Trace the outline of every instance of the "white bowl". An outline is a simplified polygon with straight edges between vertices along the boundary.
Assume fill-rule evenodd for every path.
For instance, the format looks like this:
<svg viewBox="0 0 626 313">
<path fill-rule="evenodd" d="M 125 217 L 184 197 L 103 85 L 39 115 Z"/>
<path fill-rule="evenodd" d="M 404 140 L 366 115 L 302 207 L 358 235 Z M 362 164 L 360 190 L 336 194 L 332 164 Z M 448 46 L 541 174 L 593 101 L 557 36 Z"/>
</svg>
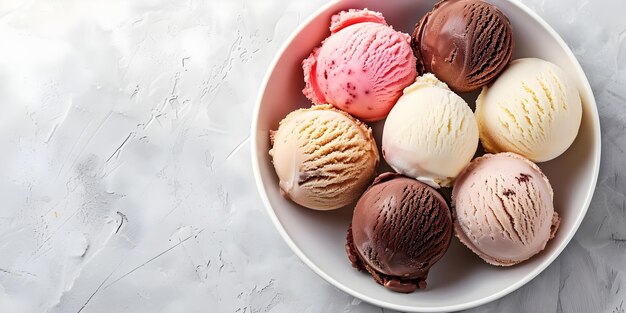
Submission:
<svg viewBox="0 0 626 313">
<path fill-rule="evenodd" d="M 353 269 L 346 256 L 344 248 L 346 232 L 351 219 L 351 208 L 322 212 L 303 208 L 281 197 L 278 187 L 278 181 L 269 156 L 269 131 L 277 129 L 279 121 L 294 109 L 311 106 L 301 92 L 304 84 L 301 62 L 329 33 L 328 29 L 331 15 L 342 10 L 352 8 L 367 8 L 382 12 L 390 25 L 396 29 L 410 34 L 418 20 L 431 8 L 435 1 L 397 0 L 390 1 L 368 0 L 336 0 L 323 7 L 298 28 L 285 44 L 270 67 L 261 89 L 253 120 L 252 135 L 252 158 L 255 177 L 262 199 L 277 229 L 296 255 L 320 276 L 338 288 L 369 303 L 390 309 L 412 312 L 443 312 L 467 309 L 495 300 L 519 288 L 543 271 L 562 251 L 576 232 L 589 206 L 598 176 L 600 157 L 600 126 L 595 100 L 586 77 L 572 52 L 554 30 L 533 12 L 515 0 L 493 1 L 509 18 L 513 25 L 515 44 L 514 58 L 527 57 L 538 57 L 555 63 L 562 67 L 578 86 L 583 104 L 583 118 L 578 137 L 566 153 L 552 161 L 539 164 L 552 183 L 555 195 L 554 204 L 562 219 L 556 238 L 550 241 L 545 250 L 528 261 L 508 269 L 488 265 L 454 239 L 446 255 L 431 270 L 427 280 L 428 288 L 409 294 L 394 293 L 375 283 L 371 276 Z M 374 126 L 377 141 L 380 146 L 380 123 Z M 476 94 L 465 96 L 472 105 Z"/>
</svg>

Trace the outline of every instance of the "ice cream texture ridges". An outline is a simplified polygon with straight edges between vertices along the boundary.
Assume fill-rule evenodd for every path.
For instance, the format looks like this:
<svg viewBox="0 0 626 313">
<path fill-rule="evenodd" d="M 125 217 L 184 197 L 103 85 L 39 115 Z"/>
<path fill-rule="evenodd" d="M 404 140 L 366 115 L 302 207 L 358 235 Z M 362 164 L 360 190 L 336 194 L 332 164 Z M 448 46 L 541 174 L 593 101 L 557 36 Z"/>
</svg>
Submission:
<svg viewBox="0 0 626 313">
<path fill-rule="evenodd" d="M 374 178 L 379 159 L 378 150 L 370 128 L 348 114 L 336 109 L 329 105 L 318 105 L 310 108 L 293 111 L 281 121 L 278 130 L 271 134 L 273 146 L 270 152 L 276 172 L 279 178 L 279 186 L 284 196 L 305 207 L 320 210 L 336 209 L 356 201 Z"/>
<path fill-rule="evenodd" d="M 479 127 L 481 143 L 488 152 L 515 152 L 535 162 L 548 161 L 557 157 L 567 150 L 576 137 L 581 123 L 582 115 L 581 101 L 577 88 L 568 78 L 564 71 L 553 63 L 534 58 L 517 59 L 501 74 L 491 86 L 485 87 L 477 100 L 476 115 Z"/>
<path fill-rule="evenodd" d="M 417 59 L 418 74 L 430 72 L 435 74 L 441 80 L 447 83 L 452 90 L 459 92 L 467 92 L 475 90 L 491 82 L 507 65 L 511 59 L 514 46 L 512 27 L 507 17 L 496 6 L 481 0 L 445 0 L 437 3 L 432 11 L 426 14 L 417 25 L 413 34 L 411 44 Z"/>
<path fill-rule="evenodd" d="M 561 220 L 553 208 L 553 190 L 547 178 L 534 163 L 516 154 L 510 153 L 500 153 L 498 154 L 487 154 L 474 160 L 458 177 L 453 189 L 452 200 L 455 235 L 469 248 L 488 263 L 501 266 L 511 266 L 526 260 L 543 250 L 549 239 L 553 238 Z"/>
<path fill-rule="evenodd" d="M 396 31 L 388 25 L 381 13 L 365 10 L 342 11 L 331 18 L 331 35 L 323 41 L 321 47 L 314 49 L 310 56 L 302 62 L 305 82 L 304 95 L 316 104 L 331 104 L 365 121 L 375 121 L 385 118 L 389 111 L 401 94 L 403 89 L 414 81 L 416 74 L 415 59 L 412 54 L 409 35 Z"/>
<path fill-rule="evenodd" d="M 452 223 L 450 210 L 443 196 L 431 187 L 413 179 L 393 173 L 385 173 L 378 176 L 372 185 L 359 200 L 354 211 L 352 223 L 348 232 L 346 250 L 352 263 L 355 268 L 369 272 L 377 282 L 394 291 L 401 292 L 411 292 L 417 289 L 426 287 L 426 280 L 429 270 L 447 251 L 452 235 Z"/>
</svg>

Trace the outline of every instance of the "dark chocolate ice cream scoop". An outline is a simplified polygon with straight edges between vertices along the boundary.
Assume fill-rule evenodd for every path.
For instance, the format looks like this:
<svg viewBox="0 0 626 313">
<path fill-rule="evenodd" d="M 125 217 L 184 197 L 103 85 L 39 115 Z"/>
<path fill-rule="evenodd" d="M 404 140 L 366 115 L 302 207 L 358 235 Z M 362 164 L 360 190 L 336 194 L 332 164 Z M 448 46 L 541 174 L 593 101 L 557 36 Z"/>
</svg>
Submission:
<svg viewBox="0 0 626 313">
<path fill-rule="evenodd" d="M 346 248 L 348 256 L 355 268 L 369 272 L 378 283 L 394 291 L 408 293 L 426 287 L 426 279 L 430 268 L 444 255 L 450 244 L 452 233 L 452 224 L 451 213 L 446 201 L 440 193 L 431 187 L 416 180 L 392 173 L 386 173 L 379 176 L 359 200 L 355 208 L 351 226 L 348 232 Z"/>
<path fill-rule="evenodd" d="M 514 43 L 511 24 L 506 16 L 497 8 L 493 5 L 480 0 L 444 0 L 437 3 L 432 11 L 426 14 L 417 25 L 412 37 L 411 43 L 414 53 L 417 58 L 417 70 L 420 75 L 431 72 L 456 92 L 467 92 L 475 90 L 491 82 L 507 65 L 511 59 Z"/>
</svg>

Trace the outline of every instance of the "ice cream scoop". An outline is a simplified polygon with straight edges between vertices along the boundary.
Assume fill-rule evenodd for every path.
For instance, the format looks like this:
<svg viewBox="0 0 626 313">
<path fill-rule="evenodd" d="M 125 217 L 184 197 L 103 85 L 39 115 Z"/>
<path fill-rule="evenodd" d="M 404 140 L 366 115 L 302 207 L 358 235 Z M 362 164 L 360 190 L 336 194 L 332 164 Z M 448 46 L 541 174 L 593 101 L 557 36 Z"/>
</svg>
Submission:
<svg viewBox="0 0 626 313">
<path fill-rule="evenodd" d="M 336 109 L 329 105 L 321 105 L 293 111 L 282 120 L 277 131 L 271 133 L 272 148 L 269 152 L 279 179 L 279 186 L 284 196 L 301 205 L 315 210 L 327 210 L 339 208 L 356 201 L 374 178 L 379 158 L 377 147 L 370 128 L 348 114 Z"/>
<path fill-rule="evenodd" d="M 582 107 L 578 90 L 562 69 L 552 63 L 536 58 L 517 59 L 502 73 L 492 85 L 485 87 L 478 98 L 475 113 L 479 127 L 481 141 L 485 149 L 490 152 L 515 152 L 535 162 L 543 162 L 556 158 L 568 149 L 576 137 L 581 123 Z"/>
<path fill-rule="evenodd" d="M 488 154 L 475 159 L 459 176 L 454 185 L 452 196 L 455 235 L 468 247 L 489 264 L 501 266 L 511 266 L 526 260 L 543 250 L 549 239 L 553 238 L 561 220 L 553 208 L 553 191 L 547 178 L 534 163 L 516 154 L 510 153 L 500 153 L 498 154 Z"/>
<path fill-rule="evenodd" d="M 377 177 L 372 185 L 362 196 L 355 207 L 351 226 L 348 232 L 346 248 L 348 256 L 355 268 L 369 272 L 377 282 L 393 291 L 407 293 L 426 286 L 426 279 L 430 268 L 444 255 L 450 244 L 452 233 L 452 223 L 450 210 L 445 200 L 438 191 L 418 181 L 393 173 L 386 173 Z"/>
<path fill-rule="evenodd" d="M 411 53 L 410 35 L 396 31 L 386 23 L 384 18 L 380 13 L 366 10 L 345 10 L 332 17 L 330 29 L 331 35 L 303 61 L 304 79 L 306 84 L 303 92 L 315 105 L 328 103 L 365 121 L 383 120 L 400 96 L 404 87 L 410 85 L 416 77 L 415 59 Z"/>
<path fill-rule="evenodd" d="M 405 89 L 403 95 L 391 111 L 385 122 L 382 138 L 382 145 L 383 155 L 388 164 L 396 171 L 405 175 L 416 178 L 434 187 L 445 186 L 450 186 L 454 179 L 471 160 L 475 153 L 478 145 L 478 127 L 473 113 L 464 100 L 452 91 L 432 74 L 427 74 L 417 78 L 416 82 Z"/>
<path fill-rule="evenodd" d="M 430 72 L 434 74 L 456 92 L 467 92 L 475 90 L 489 83 L 504 69 L 511 59 L 514 44 L 512 28 L 508 19 L 497 7 L 484 1 L 478 0 L 444 0 L 437 3 L 432 11 L 426 14 L 417 25 L 412 37 L 412 47 L 417 60 L 418 74 Z"/>
</svg>

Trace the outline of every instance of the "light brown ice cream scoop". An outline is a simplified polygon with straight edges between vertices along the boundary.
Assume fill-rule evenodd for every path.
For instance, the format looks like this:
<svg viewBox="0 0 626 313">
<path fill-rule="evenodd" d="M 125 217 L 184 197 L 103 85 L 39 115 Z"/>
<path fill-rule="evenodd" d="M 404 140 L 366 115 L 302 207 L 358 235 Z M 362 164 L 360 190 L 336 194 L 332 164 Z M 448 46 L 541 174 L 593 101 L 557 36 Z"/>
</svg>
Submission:
<svg viewBox="0 0 626 313">
<path fill-rule="evenodd" d="M 305 207 L 317 210 L 328 210 L 340 208 L 357 200 L 373 180 L 379 160 L 378 150 L 370 128 L 345 112 L 335 109 L 330 105 L 319 105 L 306 109 L 300 109 L 290 113 L 281 121 L 278 130 L 271 133 L 272 148 L 269 152 L 272 157 L 274 166 L 279 179 L 279 184 L 281 191 L 285 197 Z"/>
</svg>

